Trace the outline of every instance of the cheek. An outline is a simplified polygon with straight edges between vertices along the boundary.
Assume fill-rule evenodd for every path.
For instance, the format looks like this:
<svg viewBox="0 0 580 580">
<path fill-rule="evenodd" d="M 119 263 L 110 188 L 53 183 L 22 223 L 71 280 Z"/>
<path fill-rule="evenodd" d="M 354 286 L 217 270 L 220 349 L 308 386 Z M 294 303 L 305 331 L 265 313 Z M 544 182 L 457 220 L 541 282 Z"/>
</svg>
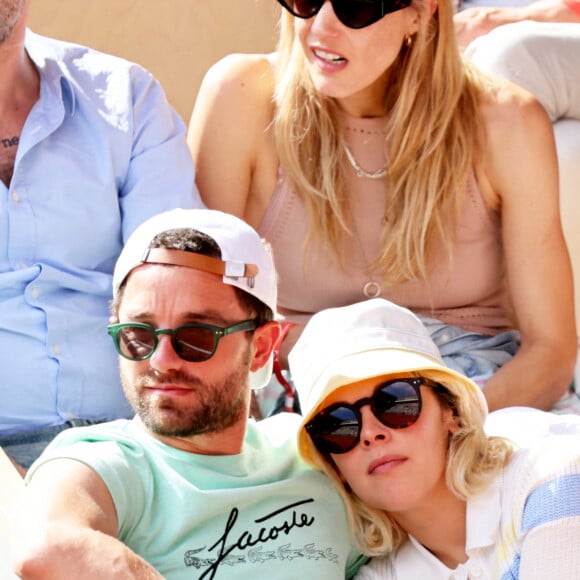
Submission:
<svg viewBox="0 0 580 580">
<path fill-rule="evenodd" d="M 307 45 L 307 39 L 309 32 L 310 28 L 309 19 L 300 19 L 296 18 L 295 26 L 294 31 L 294 37 L 296 42 L 298 42 L 304 52 Z"/>
<path fill-rule="evenodd" d="M 404 11 L 398 11 L 386 16 L 380 27 L 367 36 L 366 41 L 362 47 L 363 51 L 367 56 L 372 55 L 375 66 L 380 66 L 384 70 L 391 66 L 401 50 L 405 37 L 409 31 L 408 19 Z"/>
<path fill-rule="evenodd" d="M 381 39 L 380 38 L 364 47 L 362 54 L 366 55 L 367 62 L 374 71 L 379 74 L 391 68 L 400 53 L 404 37 L 397 32 Z"/>
<path fill-rule="evenodd" d="M 134 378 L 138 375 L 143 364 L 138 362 L 133 362 L 120 357 L 119 360 L 119 369 L 121 377 L 126 381 L 128 380 L 130 384 Z"/>
<path fill-rule="evenodd" d="M 362 462 L 356 459 L 356 450 L 344 454 L 334 455 L 330 455 L 335 464 L 338 475 L 344 483 L 348 483 L 353 488 L 353 481 L 356 485 L 357 477 L 358 475 L 362 475 L 361 468 Z"/>
<path fill-rule="evenodd" d="M 443 417 L 439 425 L 438 425 L 432 430 L 432 434 L 430 438 L 432 442 L 432 455 L 431 459 L 435 465 L 437 463 L 438 468 L 444 472 L 446 468 L 449 448 L 449 443 L 451 436 L 450 428 L 451 424 Z"/>
</svg>

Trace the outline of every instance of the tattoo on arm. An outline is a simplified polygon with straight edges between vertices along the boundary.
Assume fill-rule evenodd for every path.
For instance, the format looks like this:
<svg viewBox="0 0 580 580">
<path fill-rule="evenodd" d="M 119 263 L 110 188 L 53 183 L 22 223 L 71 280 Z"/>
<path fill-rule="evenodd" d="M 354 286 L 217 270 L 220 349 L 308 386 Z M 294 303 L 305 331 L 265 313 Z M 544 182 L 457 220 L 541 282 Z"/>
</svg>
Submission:
<svg viewBox="0 0 580 580">
<path fill-rule="evenodd" d="M 0 139 L 0 142 L 4 148 L 8 148 L 17 146 L 19 143 L 19 136 L 12 136 L 14 137 Z"/>
</svg>

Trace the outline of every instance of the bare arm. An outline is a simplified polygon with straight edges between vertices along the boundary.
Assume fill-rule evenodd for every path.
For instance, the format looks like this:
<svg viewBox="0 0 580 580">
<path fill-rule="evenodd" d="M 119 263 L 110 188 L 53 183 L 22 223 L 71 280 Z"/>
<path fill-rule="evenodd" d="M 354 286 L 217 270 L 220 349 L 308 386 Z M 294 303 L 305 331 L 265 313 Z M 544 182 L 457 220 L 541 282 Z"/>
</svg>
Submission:
<svg viewBox="0 0 580 580">
<path fill-rule="evenodd" d="M 23 579 L 60 580 L 64 578 L 103 579 L 124 579 L 157 580 L 163 577 L 146 562 L 117 539 L 117 517 L 113 501 L 102 479 L 91 469 L 82 463 L 69 459 L 55 459 L 40 466 L 25 489 L 21 503 L 16 513 L 18 522 L 13 543 L 13 564 L 16 574 Z"/>
<path fill-rule="evenodd" d="M 562 396 L 571 382 L 577 349 L 571 266 L 561 227 L 558 188 L 558 171 L 552 126 L 543 108 L 526 92 L 513 87 L 513 97 L 510 89 L 501 92 L 496 103 L 484 106 L 488 136 L 483 174 L 478 176 L 484 192 L 496 199 L 500 210 L 509 290 L 522 338 L 521 350 L 486 384 L 485 393 L 491 410 L 516 405 L 525 405 L 548 410 Z"/>
<path fill-rule="evenodd" d="M 542 22 L 573 22 L 580 23 L 580 14 L 574 12 L 564 0 L 538 0 L 530 4 L 521 6 L 483 7 L 468 8 L 457 13 L 455 17 L 456 32 L 460 46 L 465 47 L 476 38 L 485 34 L 497 27 L 506 24 L 527 20 Z"/>
<path fill-rule="evenodd" d="M 258 226 L 269 203 L 276 183 L 278 167 L 271 127 L 273 111 L 272 98 L 273 87 L 272 66 L 267 55 L 231 55 L 212 66 L 202 82 L 191 117 L 187 139 L 196 167 L 196 182 L 204 202 L 208 207 L 228 212 L 242 218 L 254 227 Z"/>
</svg>

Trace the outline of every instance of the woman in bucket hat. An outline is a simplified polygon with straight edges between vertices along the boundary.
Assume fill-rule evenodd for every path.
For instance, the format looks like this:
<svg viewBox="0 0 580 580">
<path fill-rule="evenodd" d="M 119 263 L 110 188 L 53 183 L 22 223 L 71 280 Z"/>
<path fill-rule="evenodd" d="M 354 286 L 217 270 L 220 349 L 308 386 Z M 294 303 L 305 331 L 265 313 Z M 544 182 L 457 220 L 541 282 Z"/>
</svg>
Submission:
<svg viewBox="0 0 580 580">
<path fill-rule="evenodd" d="M 305 415 L 299 433 L 299 448 L 305 460 L 325 473 L 341 491 L 347 505 L 353 534 L 364 553 L 376 557 L 359 572 L 358 579 L 465 579 L 542 578 L 577 579 L 580 572 L 580 553 L 576 548 L 580 524 L 580 440 L 574 428 L 558 436 L 535 437 L 530 444 L 517 447 L 504 437 L 486 435 L 484 425 L 488 410 L 480 389 L 469 379 L 446 366 L 420 320 L 409 311 L 379 298 L 350 306 L 322 311 L 313 317 L 290 355 L 290 365 Z M 536 411 L 538 431 L 544 421 L 555 421 L 553 415 Z M 508 421 L 517 420 L 517 413 L 506 414 Z"/>
</svg>

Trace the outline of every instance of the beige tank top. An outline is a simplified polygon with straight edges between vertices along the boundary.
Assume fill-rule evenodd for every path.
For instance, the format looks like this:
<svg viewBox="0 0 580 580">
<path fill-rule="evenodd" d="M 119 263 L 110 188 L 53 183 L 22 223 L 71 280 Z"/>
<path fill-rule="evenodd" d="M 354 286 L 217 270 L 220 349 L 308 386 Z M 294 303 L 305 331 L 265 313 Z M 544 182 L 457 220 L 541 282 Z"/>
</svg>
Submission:
<svg viewBox="0 0 580 580">
<path fill-rule="evenodd" d="M 258 231 L 272 246 L 279 277 L 279 311 L 290 320 L 306 322 L 311 315 L 325 308 L 344 306 L 366 299 L 377 283 L 380 287 L 380 296 L 416 312 L 471 331 L 491 335 L 513 327 L 508 306 L 499 216 L 485 204 L 474 176 L 470 180 L 454 239 L 451 265 L 442 243 L 434 249 L 428 269 L 433 273 L 426 283 L 416 280 L 388 286 L 369 270 L 369 266 L 377 255 L 381 229 L 389 226 L 384 217 L 387 190 L 385 181 L 359 177 L 354 170 L 348 172 L 347 187 L 352 200 L 354 227 L 356 234 L 345 249 L 344 265 L 338 264 L 315 238 L 310 242 L 304 255 L 303 244 L 310 228 L 317 225 L 311 223 L 304 204 L 280 176 L 270 204 Z M 365 170 L 372 173 L 384 165 L 384 119 L 361 119 L 344 117 L 346 140 L 357 163 Z"/>
</svg>

